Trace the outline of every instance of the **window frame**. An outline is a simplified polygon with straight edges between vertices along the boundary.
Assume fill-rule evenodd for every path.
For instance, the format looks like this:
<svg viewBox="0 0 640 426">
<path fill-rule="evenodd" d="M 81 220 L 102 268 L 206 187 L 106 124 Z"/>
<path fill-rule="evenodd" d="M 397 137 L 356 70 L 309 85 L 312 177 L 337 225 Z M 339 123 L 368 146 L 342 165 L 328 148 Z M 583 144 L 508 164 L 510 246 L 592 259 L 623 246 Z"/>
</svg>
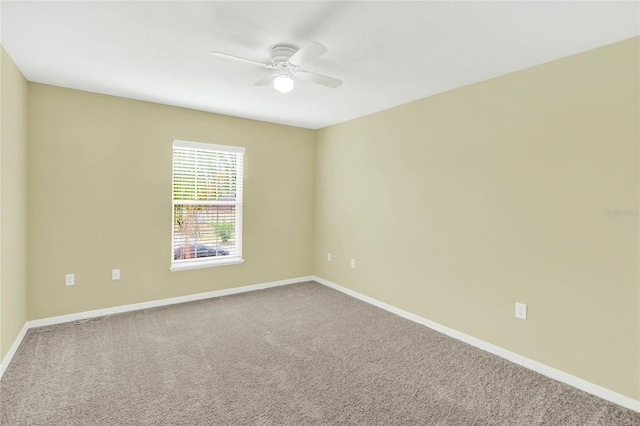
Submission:
<svg viewBox="0 0 640 426">
<path fill-rule="evenodd" d="M 238 264 L 243 263 L 242 252 L 243 192 L 244 174 L 243 170 L 245 149 L 244 147 L 178 140 L 174 140 L 172 144 L 171 169 L 172 167 L 171 180 L 171 223 L 170 272 Z M 236 199 L 233 205 L 235 206 L 235 250 L 234 255 L 228 255 L 219 257 L 215 256 L 190 259 L 174 259 L 175 255 L 175 208 L 176 200 L 174 200 L 174 153 L 176 148 L 199 150 L 237 154 L 241 165 L 235 169 L 241 172 L 236 174 L 236 187 L 240 189 L 236 195 Z M 215 201 L 210 204 L 216 205 Z"/>
</svg>

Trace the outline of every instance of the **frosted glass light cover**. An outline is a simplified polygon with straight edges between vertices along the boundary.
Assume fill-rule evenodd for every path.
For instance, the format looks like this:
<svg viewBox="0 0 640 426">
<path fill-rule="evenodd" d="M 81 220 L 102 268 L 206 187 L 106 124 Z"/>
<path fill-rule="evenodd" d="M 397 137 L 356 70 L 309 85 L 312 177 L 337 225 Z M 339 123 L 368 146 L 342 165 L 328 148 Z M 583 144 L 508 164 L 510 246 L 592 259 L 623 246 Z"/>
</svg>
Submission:
<svg viewBox="0 0 640 426">
<path fill-rule="evenodd" d="M 290 77 L 286 75 L 280 75 L 273 80 L 275 89 L 282 93 L 287 93 L 292 90 L 294 85 L 294 81 Z"/>
</svg>

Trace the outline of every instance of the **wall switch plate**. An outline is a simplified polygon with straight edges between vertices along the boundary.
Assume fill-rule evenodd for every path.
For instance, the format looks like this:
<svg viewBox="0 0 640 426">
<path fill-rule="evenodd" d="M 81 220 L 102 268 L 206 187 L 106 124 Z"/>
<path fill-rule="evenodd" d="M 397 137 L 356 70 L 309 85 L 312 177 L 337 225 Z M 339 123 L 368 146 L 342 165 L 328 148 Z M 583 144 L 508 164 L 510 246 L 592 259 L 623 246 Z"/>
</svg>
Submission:
<svg viewBox="0 0 640 426">
<path fill-rule="evenodd" d="M 120 269 L 113 269 L 112 272 L 112 280 L 119 280 L 120 278 Z"/>
<path fill-rule="evenodd" d="M 333 254 L 329 253 L 327 255 L 327 261 L 331 261 L 332 259 L 332 255 Z"/>
<path fill-rule="evenodd" d="M 66 286 L 73 286 L 75 283 L 75 275 L 73 274 L 66 274 L 65 277 L 65 282 Z"/>
<path fill-rule="evenodd" d="M 351 268 L 355 268 L 356 264 L 356 263 L 355 259 L 351 259 L 351 265 L 350 263 Z"/>
<path fill-rule="evenodd" d="M 525 304 L 516 302 L 515 311 L 515 316 L 518 318 L 526 320 L 527 318 L 527 305 Z"/>
</svg>

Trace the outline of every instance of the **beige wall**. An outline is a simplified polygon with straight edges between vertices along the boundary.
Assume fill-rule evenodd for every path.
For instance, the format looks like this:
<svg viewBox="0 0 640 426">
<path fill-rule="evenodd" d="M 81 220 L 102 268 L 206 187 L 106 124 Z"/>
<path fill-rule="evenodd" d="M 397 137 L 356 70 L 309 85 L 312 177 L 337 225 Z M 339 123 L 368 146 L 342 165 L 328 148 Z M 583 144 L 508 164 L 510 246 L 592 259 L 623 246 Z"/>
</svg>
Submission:
<svg viewBox="0 0 640 426">
<path fill-rule="evenodd" d="M 27 82 L 5 50 L 0 46 L 1 63 L 0 68 L 1 76 L 0 89 L 1 93 L 0 136 L 0 294 L 0 360 L 4 358 L 26 321 L 27 317 L 26 295 L 27 295 L 27 146 Z"/>
<path fill-rule="evenodd" d="M 33 319 L 310 275 L 311 269 L 314 159 L 314 131 L 31 83 L 29 89 L 29 257 L 28 317 Z M 246 147 L 244 190 L 243 264 L 169 273 L 171 249 L 171 169 L 172 143 L 176 139 Z M 65 273 L 75 273 L 75 287 L 65 287 Z M 121 281 L 111 281 L 111 268 L 121 268 Z"/>
<path fill-rule="evenodd" d="M 314 274 L 334 282 L 636 399 L 640 398 L 639 253 L 638 217 L 605 217 L 605 209 L 639 209 L 639 39 L 637 38 L 489 80 L 320 130 L 317 135 L 316 156 Z M 514 318 L 514 302 L 528 303 L 529 319 L 524 321 Z M 349 269 L 350 258 L 357 259 L 357 269 Z M 333 252 L 333 262 L 326 261 L 326 252 Z"/>
</svg>

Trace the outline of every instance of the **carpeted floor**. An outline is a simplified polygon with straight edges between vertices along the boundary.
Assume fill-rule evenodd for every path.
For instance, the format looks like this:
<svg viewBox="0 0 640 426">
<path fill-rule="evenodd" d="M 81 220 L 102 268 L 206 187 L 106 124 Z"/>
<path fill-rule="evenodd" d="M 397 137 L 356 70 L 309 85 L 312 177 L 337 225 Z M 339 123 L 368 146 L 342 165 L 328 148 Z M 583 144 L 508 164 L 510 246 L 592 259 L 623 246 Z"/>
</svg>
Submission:
<svg viewBox="0 0 640 426">
<path fill-rule="evenodd" d="M 1 425 L 350 425 L 640 425 L 640 415 L 580 391 L 316 283 L 303 283 L 202 301 L 145 310 L 95 319 L 84 323 L 69 323 L 30 330 L 0 383 Z"/>
</svg>

